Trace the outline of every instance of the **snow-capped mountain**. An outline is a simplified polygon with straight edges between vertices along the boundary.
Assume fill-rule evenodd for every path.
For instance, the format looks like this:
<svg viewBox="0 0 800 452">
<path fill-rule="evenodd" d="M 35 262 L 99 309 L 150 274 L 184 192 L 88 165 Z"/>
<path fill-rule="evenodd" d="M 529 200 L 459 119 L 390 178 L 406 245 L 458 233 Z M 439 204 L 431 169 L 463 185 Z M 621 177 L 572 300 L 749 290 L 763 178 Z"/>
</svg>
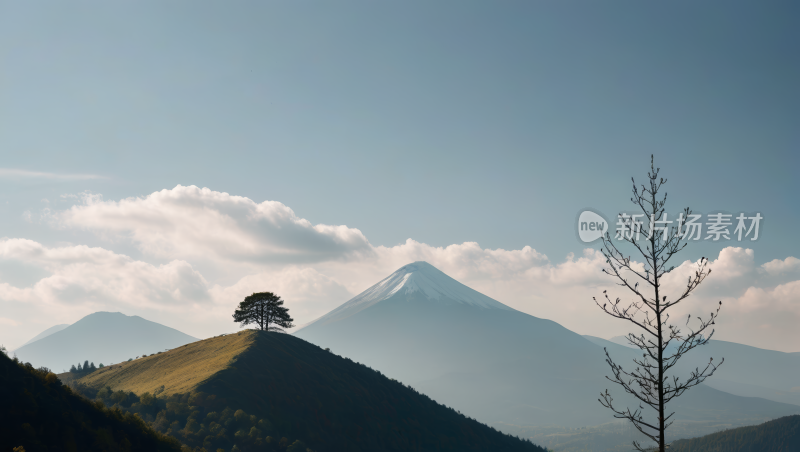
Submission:
<svg viewBox="0 0 800 452">
<path fill-rule="evenodd" d="M 502 429 L 504 425 L 596 425 L 614 420 L 611 413 L 597 402 L 600 392 L 608 387 L 620 402 L 627 398 L 604 378 L 609 373 L 602 347 L 554 322 L 515 310 L 456 281 L 426 262 L 416 262 L 405 266 L 337 308 L 296 332 L 296 336 L 378 370 L 390 377 L 411 385 L 439 402 Z M 800 408 L 762 399 L 737 397 L 702 385 L 692 390 L 692 395 L 674 403 L 678 419 L 702 419 L 711 409 L 719 418 L 769 416 L 800 413 Z M 628 364 L 637 351 L 615 344 L 608 351 L 621 363 Z"/>
<path fill-rule="evenodd" d="M 426 299 L 431 302 L 446 305 L 463 305 L 486 309 L 514 310 L 509 307 L 458 282 L 425 261 L 419 261 L 404 266 L 347 302 L 307 326 L 317 323 L 323 324 L 340 320 L 353 315 L 378 303 L 395 298 L 400 300 L 418 297 Z"/>
</svg>

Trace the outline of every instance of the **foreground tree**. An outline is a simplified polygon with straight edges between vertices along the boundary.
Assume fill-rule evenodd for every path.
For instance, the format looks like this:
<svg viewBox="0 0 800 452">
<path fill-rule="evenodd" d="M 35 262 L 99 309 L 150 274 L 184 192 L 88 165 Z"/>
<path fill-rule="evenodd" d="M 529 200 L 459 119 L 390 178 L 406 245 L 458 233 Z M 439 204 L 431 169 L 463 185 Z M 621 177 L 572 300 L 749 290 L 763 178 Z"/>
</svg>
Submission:
<svg viewBox="0 0 800 452">
<path fill-rule="evenodd" d="M 244 326 L 250 324 L 256 324 L 261 330 L 270 331 L 282 331 L 282 328 L 291 328 L 294 326 L 291 322 L 294 320 L 288 315 L 288 308 L 283 307 L 283 300 L 278 296 L 271 292 L 264 292 L 260 293 L 254 293 L 242 300 L 233 315 L 234 322 L 240 323 Z M 270 325 L 277 325 L 271 328 Z"/>
<path fill-rule="evenodd" d="M 632 201 L 644 215 L 619 215 L 616 239 L 631 243 L 644 259 L 644 265 L 640 266 L 619 251 L 608 233 L 603 238 L 603 251 L 608 267 L 602 270 L 617 279 L 617 283 L 634 293 L 634 301 L 622 304 L 619 297 L 612 302 L 605 290 L 603 304 L 595 298 L 595 303 L 607 314 L 630 322 L 641 330 L 639 335 L 630 332 L 626 337 L 630 343 L 643 351 L 642 358 L 634 359 L 636 368 L 627 370 L 614 362 L 606 349 L 605 354 L 613 376 L 607 378 L 639 400 L 639 407 L 633 410 L 616 406 L 608 390 L 601 394 L 600 403 L 613 411 L 616 418 L 627 419 L 641 432 L 656 443 L 660 452 L 666 451 L 665 430 L 673 423 L 669 420 L 675 412 L 665 416 L 666 404 L 690 388 L 699 384 L 714 373 L 720 363 L 715 365 L 712 358 L 703 370 L 697 368 L 683 381 L 669 372 L 683 355 L 694 348 L 707 343 L 713 335 L 714 329 L 706 338 L 702 333 L 715 324 L 721 305 L 705 319 L 697 316 L 697 323 L 690 326 L 691 313 L 683 328 L 669 322 L 670 316 L 666 311 L 686 299 L 711 272 L 707 267 L 708 261 L 704 256 L 699 262 L 697 270 L 689 277 L 685 288 L 670 300 L 664 293 L 663 277 L 675 268 L 666 266 L 670 258 L 685 247 L 691 234 L 687 234 L 686 221 L 697 218 L 688 207 L 679 216 L 673 228 L 665 211 L 666 193 L 661 197 L 657 194 L 667 179 L 658 178 L 659 169 L 654 168 L 651 155 L 651 170 L 648 174 L 649 185 L 637 187 L 634 180 Z M 643 418 L 644 404 L 657 412 L 655 422 Z M 646 450 L 635 440 L 632 445 L 639 451 Z M 647 219 L 646 224 L 636 220 L 640 217 Z M 689 330 L 683 334 L 681 328 Z"/>
</svg>

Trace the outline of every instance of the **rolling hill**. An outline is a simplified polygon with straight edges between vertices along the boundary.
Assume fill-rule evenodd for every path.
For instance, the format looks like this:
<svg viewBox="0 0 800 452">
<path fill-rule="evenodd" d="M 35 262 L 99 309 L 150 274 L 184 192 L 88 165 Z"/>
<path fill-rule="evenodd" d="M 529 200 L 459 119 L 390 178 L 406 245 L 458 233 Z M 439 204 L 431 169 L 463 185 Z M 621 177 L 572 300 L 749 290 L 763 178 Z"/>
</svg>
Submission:
<svg viewBox="0 0 800 452">
<path fill-rule="evenodd" d="M 100 407 L 64 388 L 54 374 L 28 367 L 13 361 L 0 352 L 0 398 L 2 405 L 0 412 L 0 450 L 5 451 L 21 446 L 28 452 L 51 451 L 121 451 L 125 450 L 180 451 L 180 444 L 155 432 L 133 415 L 126 415 Z"/>
<path fill-rule="evenodd" d="M 21 361 L 30 363 L 35 367 L 47 367 L 57 372 L 66 371 L 71 366 L 88 360 L 98 365 L 116 363 L 145 354 L 150 354 L 183 345 L 198 340 L 179 331 L 137 316 L 128 316 L 121 313 L 99 312 L 89 315 L 61 330 L 21 347 L 14 352 Z"/>
<path fill-rule="evenodd" d="M 506 431 L 519 431 L 520 426 L 551 426 L 574 427 L 598 425 L 614 420 L 611 413 L 596 402 L 600 392 L 608 387 L 618 401 L 628 400 L 628 406 L 636 406 L 603 377 L 609 373 L 602 347 L 554 322 L 514 310 L 459 283 L 426 262 L 415 262 L 404 267 L 329 313 L 294 333 L 299 337 L 368 365 L 410 385 L 438 401 Z M 739 397 L 702 385 L 670 405 L 679 421 L 746 419 L 755 422 L 800 412 L 800 407 L 758 398 Z M 610 354 L 620 363 L 629 363 L 636 352 L 632 349 L 609 343 Z"/>
<path fill-rule="evenodd" d="M 302 439 L 317 452 L 346 450 L 357 451 L 462 451 L 544 451 L 535 445 L 501 433 L 432 400 L 376 371 L 290 335 L 247 330 L 242 332 L 191 343 L 170 351 L 103 368 L 80 379 L 76 382 L 100 392 L 105 388 L 124 394 L 131 391 L 142 396 L 145 392 L 172 400 L 183 393 L 188 398 L 187 412 L 198 411 L 198 419 L 212 415 L 200 413 L 201 403 L 191 400 L 207 400 L 213 395 L 216 407 L 228 407 L 261 417 L 279 434 Z M 190 430 L 188 423 L 182 432 Z"/>
<path fill-rule="evenodd" d="M 698 438 L 678 440 L 672 443 L 670 447 L 670 452 L 718 452 L 722 451 L 731 452 L 787 452 L 800 450 L 800 415 L 794 415 L 780 418 L 758 425 L 737 428 L 715 433 Z"/>
</svg>

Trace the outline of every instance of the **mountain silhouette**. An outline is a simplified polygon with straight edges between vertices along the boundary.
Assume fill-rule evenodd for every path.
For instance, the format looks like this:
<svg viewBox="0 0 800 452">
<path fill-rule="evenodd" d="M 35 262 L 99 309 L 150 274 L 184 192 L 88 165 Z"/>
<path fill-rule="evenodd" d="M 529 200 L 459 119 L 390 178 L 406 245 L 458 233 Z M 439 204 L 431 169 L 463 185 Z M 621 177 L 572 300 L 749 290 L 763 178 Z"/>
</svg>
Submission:
<svg viewBox="0 0 800 452">
<path fill-rule="evenodd" d="M 746 397 L 758 397 L 783 403 L 789 403 L 800 406 L 800 382 L 796 379 L 800 372 L 800 354 L 768 350 L 727 341 L 711 340 L 706 344 L 683 356 L 676 367 L 677 372 L 685 374 L 696 368 L 706 365 L 712 357 L 716 360 L 725 357 L 725 363 L 715 372 L 713 377 L 706 380 L 705 384 L 713 388 L 736 395 Z M 619 346 L 632 347 L 623 336 L 617 336 L 607 340 L 591 336 L 584 336 L 595 344 L 619 351 Z"/>
<path fill-rule="evenodd" d="M 97 365 L 116 363 L 145 354 L 150 354 L 193 342 L 197 339 L 172 328 L 135 316 L 128 316 L 122 313 L 98 312 L 89 315 L 61 330 L 21 347 L 14 352 L 21 361 L 30 363 L 35 367 L 47 367 L 58 373 L 69 369 L 71 365 L 82 363 L 87 360 Z"/>
<path fill-rule="evenodd" d="M 40 333 L 25 343 L 21 345 L 18 349 L 50 335 L 60 331 L 71 325 L 69 324 L 60 324 L 49 328 Z"/>
<path fill-rule="evenodd" d="M 298 337 L 370 366 L 419 390 L 437 400 L 491 425 L 550 425 L 573 426 L 596 425 L 613 420 L 612 413 L 597 402 L 601 390 L 609 389 L 617 402 L 633 407 L 638 405 L 604 377 L 610 373 L 602 347 L 554 322 L 517 311 L 456 281 L 426 262 L 416 262 L 405 266 L 352 299 L 294 333 Z M 668 406 L 678 411 L 675 418 L 685 420 L 706 419 L 709 415 L 719 419 L 779 417 L 800 412 L 800 407 L 757 398 L 739 397 L 701 385 Z M 618 363 L 629 365 L 637 350 L 610 343 L 609 352 Z"/>
</svg>

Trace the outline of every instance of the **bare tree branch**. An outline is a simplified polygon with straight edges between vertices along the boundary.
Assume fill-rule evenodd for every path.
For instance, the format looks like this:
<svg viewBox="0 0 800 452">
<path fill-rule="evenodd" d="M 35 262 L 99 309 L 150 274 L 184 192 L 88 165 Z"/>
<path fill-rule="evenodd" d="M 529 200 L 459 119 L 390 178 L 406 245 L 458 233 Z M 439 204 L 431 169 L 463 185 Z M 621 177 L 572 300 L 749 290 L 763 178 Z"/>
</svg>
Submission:
<svg viewBox="0 0 800 452">
<path fill-rule="evenodd" d="M 617 239 L 632 245 L 643 258 L 643 270 L 618 249 L 607 232 L 603 239 L 602 251 L 608 265 L 602 271 L 616 279 L 618 285 L 631 291 L 635 296 L 633 301 L 624 304 L 619 297 L 612 302 L 607 292 L 603 290 L 604 304 L 593 297 L 595 304 L 608 315 L 631 323 L 648 335 L 628 333 L 626 337 L 630 344 L 642 350 L 642 358 L 633 359 L 636 370 L 627 371 L 613 361 L 609 352 L 604 351 L 613 376 L 606 377 L 640 402 L 636 410 L 616 408 L 608 390 L 601 394 L 600 403 L 611 410 L 616 418 L 627 419 L 643 434 L 657 444 L 660 452 L 666 451 L 665 431 L 672 423 L 670 419 L 675 412 L 665 415 L 665 405 L 711 376 L 724 361 L 715 364 L 712 358 L 702 370 L 698 367 L 684 380 L 667 374 L 687 352 L 708 342 L 714 334 L 713 326 L 721 308 L 722 301 L 707 318 L 695 317 L 700 324 L 693 328 L 689 326 L 691 314 L 683 327 L 689 331 L 683 334 L 681 327 L 671 323 L 668 309 L 686 300 L 711 272 L 706 257 L 701 258 L 693 276 L 689 276 L 684 289 L 671 301 L 662 293 L 662 278 L 675 267 L 666 268 L 668 261 L 688 244 L 687 232 L 681 219 L 689 219 L 693 212 L 687 207 L 679 216 L 678 225 L 671 227 L 665 209 L 667 194 L 659 198 L 658 193 L 667 180 L 658 176 L 660 169 L 655 168 L 651 155 L 651 169 L 648 175 L 648 184 L 639 186 L 633 180 L 633 196 L 631 200 L 643 214 L 627 215 L 621 213 L 618 218 Z M 656 412 L 656 422 L 644 420 L 645 406 Z M 636 221 L 639 216 L 647 219 L 647 236 L 642 240 L 644 223 Z M 639 442 L 633 441 L 635 450 L 645 452 Z M 642 281 L 648 289 L 647 295 L 639 287 Z M 703 333 L 710 327 L 711 331 L 706 337 Z"/>
</svg>

